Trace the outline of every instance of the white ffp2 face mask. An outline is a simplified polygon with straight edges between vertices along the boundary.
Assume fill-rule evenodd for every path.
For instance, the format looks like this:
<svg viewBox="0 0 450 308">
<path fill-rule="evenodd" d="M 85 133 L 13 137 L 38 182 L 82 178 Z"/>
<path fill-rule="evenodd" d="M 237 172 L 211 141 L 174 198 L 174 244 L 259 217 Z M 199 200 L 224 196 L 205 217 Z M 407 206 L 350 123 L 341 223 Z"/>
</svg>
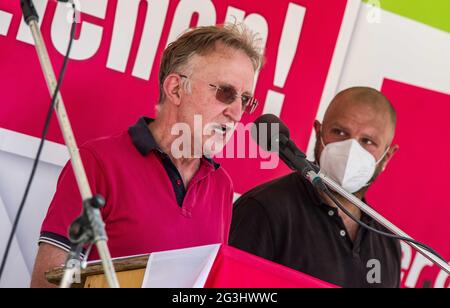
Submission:
<svg viewBox="0 0 450 308">
<path fill-rule="evenodd" d="M 374 156 L 362 147 L 356 139 L 349 139 L 344 141 L 336 142 L 324 145 L 323 140 L 322 141 L 324 148 L 321 154 L 320 163 L 321 172 L 335 181 L 343 187 L 348 193 L 355 193 L 367 185 L 374 175 L 377 166 L 382 160 L 388 152 L 389 147 L 378 162 L 375 160 Z"/>
</svg>

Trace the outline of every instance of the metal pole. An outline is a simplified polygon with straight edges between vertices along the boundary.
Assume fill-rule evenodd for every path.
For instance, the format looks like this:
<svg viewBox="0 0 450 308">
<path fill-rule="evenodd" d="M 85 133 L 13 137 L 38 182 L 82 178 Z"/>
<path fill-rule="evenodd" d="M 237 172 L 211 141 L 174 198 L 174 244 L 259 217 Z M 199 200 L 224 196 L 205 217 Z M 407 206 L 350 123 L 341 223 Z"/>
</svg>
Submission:
<svg viewBox="0 0 450 308">
<path fill-rule="evenodd" d="M 79 152 L 67 113 L 61 94 L 58 91 L 55 106 L 55 110 L 63 136 L 71 158 L 71 162 L 79 189 L 83 200 L 89 200 L 93 198 L 86 174 Z M 107 240 L 104 226 L 99 209 L 91 208 L 87 214 L 100 221 L 93 227 L 94 237 L 94 241 L 102 261 L 103 266 L 108 283 L 111 288 L 119 288 L 119 284 L 115 272 L 110 253 L 107 246 Z M 37 18 L 27 18 L 26 20 L 30 28 L 43 72 L 51 95 L 53 95 L 57 85 L 57 80 L 38 24 Z M 71 286 L 70 280 L 66 276 L 62 282 L 61 287 L 67 288 Z M 24 1 L 25 5 L 29 5 L 33 10 L 32 1 Z M 65 276 L 74 274 L 69 269 Z"/>
<path fill-rule="evenodd" d="M 352 194 L 344 190 L 341 186 L 321 172 L 317 173 L 313 171 L 306 172 L 307 179 L 313 184 L 319 179 L 321 179 L 325 185 L 342 196 L 379 223 L 394 234 L 398 236 L 414 240 L 413 238 L 412 238 L 403 231 L 381 215 L 377 212 L 371 207 L 362 201 Z M 450 265 L 439 257 L 428 251 L 422 247 L 410 242 L 405 242 L 412 247 L 443 270 L 450 275 Z"/>
</svg>

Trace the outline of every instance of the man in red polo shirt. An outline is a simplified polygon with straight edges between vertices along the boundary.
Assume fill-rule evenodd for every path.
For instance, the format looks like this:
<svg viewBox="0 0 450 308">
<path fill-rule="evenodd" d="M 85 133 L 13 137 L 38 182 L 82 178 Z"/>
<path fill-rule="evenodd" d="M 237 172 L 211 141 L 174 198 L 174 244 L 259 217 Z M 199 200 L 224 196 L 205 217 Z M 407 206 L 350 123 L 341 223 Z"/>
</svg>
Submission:
<svg viewBox="0 0 450 308">
<path fill-rule="evenodd" d="M 142 118 L 126 132 L 110 137 L 89 142 L 81 147 L 80 151 L 93 193 L 105 196 L 106 204 L 102 211 L 109 239 L 108 244 L 113 257 L 119 257 L 217 243 L 227 243 L 231 219 L 233 191 L 232 183 L 227 173 L 209 157 L 215 152 L 220 151 L 230 138 L 244 111 L 252 112 L 258 103 L 251 95 L 255 73 L 261 67 L 262 57 L 253 35 L 242 26 L 228 25 L 197 28 L 187 32 L 169 46 L 164 52 L 159 75 L 160 96 L 157 119 Z M 67 164 L 59 178 L 57 190 L 42 226 L 39 242 L 40 246 L 32 278 L 32 287 L 52 287 L 45 281 L 44 272 L 64 263 L 71 247 L 67 234 L 69 225 L 81 212 L 82 204 L 71 165 Z M 187 128 L 190 133 L 182 139 L 186 141 L 180 145 L 177 127 Z M 99 257 L 95 248 L 89 256 L 90 261 Z"/>
</svg>

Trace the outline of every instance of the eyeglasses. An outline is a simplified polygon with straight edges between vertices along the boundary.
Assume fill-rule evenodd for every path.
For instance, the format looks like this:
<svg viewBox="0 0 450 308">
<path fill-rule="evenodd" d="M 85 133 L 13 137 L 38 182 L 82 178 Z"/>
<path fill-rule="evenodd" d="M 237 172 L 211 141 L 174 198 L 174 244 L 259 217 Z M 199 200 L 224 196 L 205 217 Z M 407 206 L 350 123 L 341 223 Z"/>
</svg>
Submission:
<svg viewBox="0 0 450 308">
<path fill-rule="evenodd" d="M 215 96 L 217 100 L 225 104 L 229 105 L 236 101 L 236 99 L 240 98 L 242 102 L 242 108 L 245 113 L 252 114 L 256 110 L 259 104 L 258 100 L 252 96 L 244 94 L 239 97 L 235 88 L 231 86 L 220 86 L 212 84 L 208 85 L 216 91 Z M 189 77 L 185 75 L 178 75 L 183 78 L 189 79 Z"/>
</svg>

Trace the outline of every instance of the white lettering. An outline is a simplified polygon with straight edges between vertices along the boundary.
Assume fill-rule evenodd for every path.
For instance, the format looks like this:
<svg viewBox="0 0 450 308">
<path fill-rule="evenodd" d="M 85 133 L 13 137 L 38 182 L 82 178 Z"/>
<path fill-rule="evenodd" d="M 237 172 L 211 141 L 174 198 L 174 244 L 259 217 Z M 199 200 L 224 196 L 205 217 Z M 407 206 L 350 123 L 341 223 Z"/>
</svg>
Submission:
<svg viewBox="0 0 450 308">
<path fill-rule="evenodd" d="M 267 95 L 266 98 L 263 111 L 263 114 L 273 114 L 279 117 L 281 114 L 282 108 L 284 103 L 285 95 L 281 93 L 271 90 L 269 90 Z"/>
<path fill-rule="evenodd" d="M 203 155 L 203 139 L 202 141 L 203 135 L 202 137 L 203 129 L 203 119 L 202 115 L 198 114 L 194 115 L 194 142 L 193 149 L 194 153 L 193 157 L 196 158 L 201 158 Z"/>
<path fill-rule="evenodd" d="M 367 19 L 368 23 L 372 24 L 374 23 L 378 24 L 381 23 L 382 13 L 381 6 L 381 1 L 379 0 L 369 0 L 367 4 L 368 5 L 372 7 L 368 12 L 367 15 Z"/>
<path fill-rule="evenodd" d="M 94 56 L 100 47 L 103 31 L 102 27 L 86 22 L 82 22 L 80 35 L 78 39 L 74 41 L 71 53 L 71 59 L 80 60 L 86 60 Z M 71 22 L 70 24 L 67 19 L 70 8 L 63 3 L 59 3 L 56 10 L 51 30 L 51 35 L 55 48 L 63 55 L 65 55 L 70 37 Z M 84 13 L 103 19 L 105 18 L 108 1 L 106 0 L 98 0 L 94 1 L 90 0 L 80 0 L 81 10 Z"/>
<path fill-rule="evenodd" d="M 305 8 L 290 2 L 285 21 L 282 33 L 279 46 L 275 71 L 275 76 L 274 85 L 280 88 L 284 87 L 289 73 L 291 69 L 298 47 L 301 33 L 303 26 L 306 10 Z M 276 115 L 280 116 L 283 107 L 285 95 L 276 91 L 269 90 L 269 91 L 265 104 L 264 111 L 271 112 Z"/>
<path fill-rule="evenodd" d="M 198 15 L 198 19 L 197 26 L 205 26 L 212 25 L 216 24 L 216 12 L 215 7 L 211 0 L 181 0 L 177 8 L 168 40 L 168 43 L 175 41 L 179 35 L 189 28 L 192 17 L 196 12 Z"/>
<path fill-rule="evenodd" d="M 166 18 L 169 4 L 169 0 L 147 0 L 147 12 L 141 41 L 133 71 L 133 76 L 147 80 L 149 80 Z M 119 0 L 117 6 L 112 40 L 107 65 L 108 68 L 124 73 L 126 69 L 129 59 L 132 43 L 135 36 L 135 32 L 140 3 L 140 0 Z"/>
<path fill-rule="evenodd" d="M 275 80 L 274 84 L 279 87 L 283 88 L 293 63 L 295 55 L 297 54 L 298 45 L 306 12 L 305 8 L 290 2 L 286 17 L 280 42 L 277 58 L 277 62 L 275 74 Z"/>
<path fill-rule="evenodd" d="M 156 0 L 151 2 L 150 12 L 144 29 L 133 72 L 133 76 L 148 80 L 149 80 L 157 50 L 161 37 L 162 31 L 164 26 L 165 20 L 169 5 L 169 0 Z"/>
<path fill-rule="evenodd" d="M 418 280 L 424 268 L 433 266 L 433 263 L 421 254 L 417 253 L 414 260 L 405 283 L 405 286 L 409 288 L 415 288 L 418 282 Z"/>
<path fill-rule="evenodd" d="M 10 26 L 12 18 L 12 14 L 2 11 L 0 11 L 0 35 L 7 36 Z"/>
<path fill-rule="evenodd" d="M 262 16 L 258 14 L 251 14 L 247 16 L 245 11 L 230 6 L 227 11 L 226 18 L 225 22 L 235 23 L 233 22 L 243 23 L 250 29 L 255 33 L 257 33 L 261 41 L 260 45 L 262 49 L 266 48 L 269 31 L 268 23 L 266 19 Z M 259 71 L 255 76 L 254 83 L 254 87 L 253 91 L 255 91 L 257 84 L 259 76 Z"/>
<path fill-rule="evenodd" d="M 441 270 L 435 282 L 434 288 L 450 288 L 450 279 L 449 281 L 450 276 L 443 270 Z M 447 281 L 448 281 L 447 287 L 446 285 L 445 285 Z"/>
<path fill-rule="evenodd" d="M 192 139 L 191 137 L 192 133 L 190 127 L 187 123 L 177 123 L 172 127 L 171 132 L 172 136 L 180 136 L 174 140 L 171 146 L 171 154 L 175 159 L 188 158 L 192 157 L 192 147 L 191 143 Z"/>
<path fill-rule="evenodd" d="M 381 264 L 379 260 L 374 259 L 370 260 L 369 260 L 367 264 L 367 268 L 370 269 L 368 272 L 366 277 L 369 284 L 381 284 Z"/>
<path fill-rule="evenodd" d="M 208 295 L 206 295 L 184 294 L 180 292 L 179 294 L 173 295 L 172 300 L 173 303 L 195 303 L 201 305 L 199 306 L 203 306 L 205 303 L 207 296 Z"/>
<path fill-rule="evenodd" d="M 18 40 L 29 44 L 34 45 L 34 41 L 29 27 L 24 21 L 22 17 L 22 21 L 16 38 Z M 39 21 L 39 26 L 41 26 L 45 16 L 44 15 L 45 12 L 47 7 L 47 1 L 34 1 L 34 5 L 39 16 L 40 16 Z"/>
<path fill-rule="evenodd" d="M 409 268 L 410 268 L 412 260 L 412 248 L 407 244 L 403 242 L 400 242 L 401 246 L 401 249 L 403 254 L 401 262 L 401 270 L 402 268 L 401 277 L 401 281 L 403 281 L 405 275 Z"/>
</svg>

